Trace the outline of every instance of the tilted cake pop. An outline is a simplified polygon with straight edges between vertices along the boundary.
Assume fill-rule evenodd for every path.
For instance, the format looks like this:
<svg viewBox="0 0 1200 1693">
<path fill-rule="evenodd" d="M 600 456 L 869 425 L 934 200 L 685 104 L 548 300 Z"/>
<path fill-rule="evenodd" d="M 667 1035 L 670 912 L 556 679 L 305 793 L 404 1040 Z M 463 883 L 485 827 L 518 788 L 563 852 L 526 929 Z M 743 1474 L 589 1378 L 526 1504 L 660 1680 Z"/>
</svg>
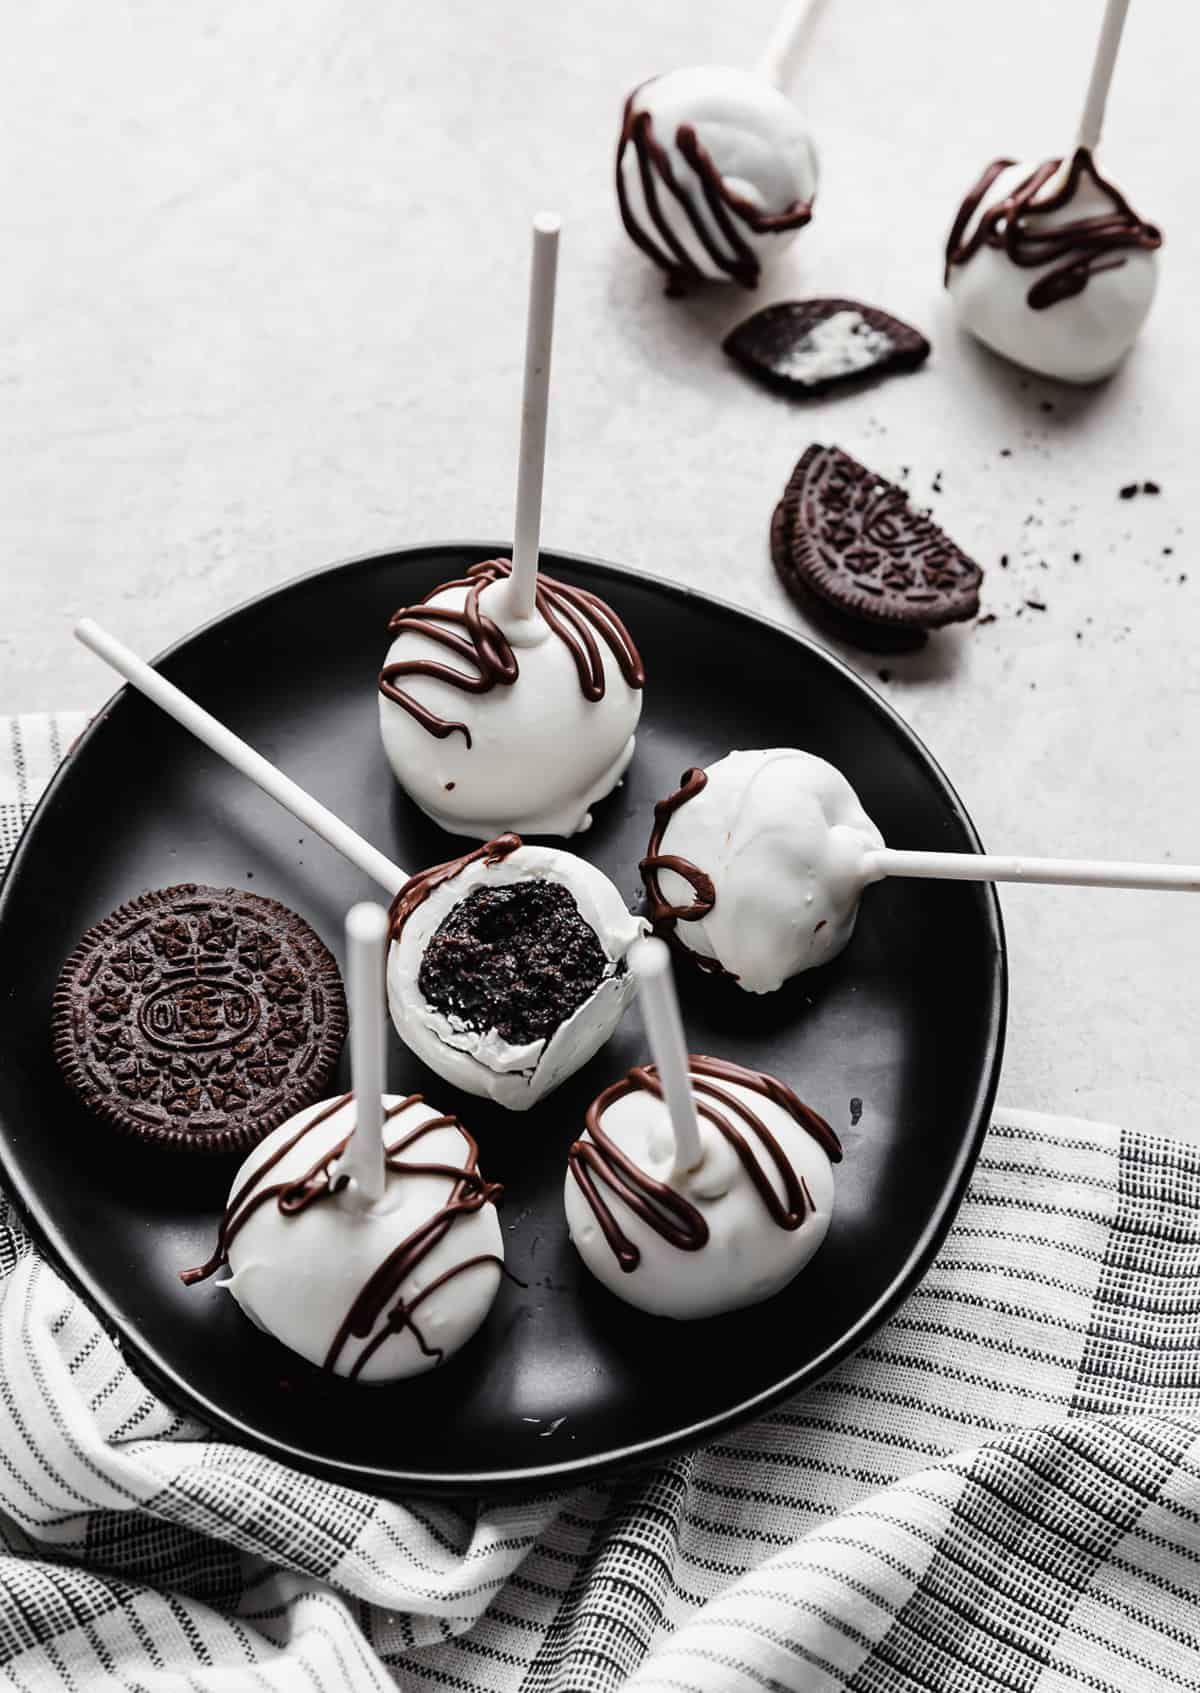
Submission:
<svg viewBox="0 0 1200 1693">
<path fill-rule="evenodd" d="M 511 566 L 505 558 L 481 562 L 390 620 L 393 642 L 380 675 L 380 719 L 384 747 L 396 777 L 424 812 L 451 833 L 486 839 L 505 829 L 537 835 L 571 835 L 589 826 L 591 806 L 617 786 L 633 756 L 645 671 L 626 626 L 600 597 L 538 573 L 534 619 L 513 620 L 507 601 Z"/>
<path fill-rule="evenodd" d="M 756 71 L 717 66 L 695 66 L 666 73 L 640 85 L 626 100 L 616 165 L 618 203 L 626 232 L 642 252 L 668 274 L 671 293 L 701 281 L 732 281 L 754 289 L 764 263 L 779 255 L 811 218 L 818 174 L 816 150 L 795 106 L 780 89 Z"/>
<path fill-rule="evenodd" d="M 347 919 L 355 1092 L 300 1111 L 256 1147 L 238 1171 L 210 1261 L 181 1275 L 189 1286 L 228 1266 L 224 1286 L 256 1325 L 320 1368 L 354 1380 L 379 1383 L 421 1374 L 447 1359 L 471 1338 L 491 1309 L 503 1269 L 503 1241 L 494 1203 L 502 1190 L 479 1173 L 476 1145 L 456 1117 L 440 1114 L 417 1094 L 402 1098 L 382 1093 L 382 961 L 389 927 L 380 907 L 360 906 Z"/>
<path fill-rule="evenodd" d="M 763 993 L 777 990 L 788 977 L 833 959 L 851 939 L 862 887 L 873 877 L 866 858 L 884 842 L 844 777 L 829 763 L 796 749 L 779 748 L 761 751 L 734 751 L 707 768 L 685 771 L 679 790 L 655 806 L 655 824 L 641 869 L 654 931 L 683 947 L 703 971 L 732 977 L 746 992 Z"/>
<path fill-rule="evenodd" d="M 590 826 L 592 805 L 618 785 L 633 754 L 645 678 L 640 658 L 628 630 L 608 605 L 594 594 L 539 574 L 539 544 L 559 219 L 540 213 L 534 224 L 513 558 L 484 560 L 391 618 L 393 641 L 379 678 L 381 734 L 396 779 L 422 809 L 448 832 L 487 840 L 505 831 L 569 836 Z"/>
<path fill-rule="evenodd" d="M 656 1064 L 638 1068 L 599 1095 L 586 1114 L 586 1132 L 571 1148 L 563 1200 L 571 1238 L 588 1269 L 615 1295 L 648 1313 L 685 1320 L 709 1317 L 757 1303 L 779 1292 L 803 1269 L 826 1237 L 834 1200 L 833 1163 L 841 1159 L 840 1144 L 829 1125 L 781 1081 L 729 1061 L 686 1053 L 662 943 L 650 942 L 635 948 L 631 963 L 639 977 Z"/>
<path fill-rule="evenodd" d="M 631 914 L 607 876 L 572 853 L 525 845 L 511 834 L 411 878 L 393 902 L 387 988 L 393 1020 L 402 1039 L 431 1068 L 451 1083 L 514 1110 L 526 1110 L 594 1055 L 611 1035 L 635 990 L 624 957 L 647 925 Z"/>
<path fill-rule="evenodd" d="M 1073 383 L 1092 383 L 1110 375 L 1134 343 L 1152 304 L 1157 280 L 1157 250 L 1163 242 L 1159 228 L 1139 217 L 1123 194 L 1100 173 L 1093 156 L 1128 0 L 1110 0 L 1076 148 L 1070 159 L 1054 158 L 1032 167 L 1003 157 L 991 162 L 959 207 L 946 246 L 945 282 L 962 325 L 993 350 L 1038 373 Z"/>
</svg>

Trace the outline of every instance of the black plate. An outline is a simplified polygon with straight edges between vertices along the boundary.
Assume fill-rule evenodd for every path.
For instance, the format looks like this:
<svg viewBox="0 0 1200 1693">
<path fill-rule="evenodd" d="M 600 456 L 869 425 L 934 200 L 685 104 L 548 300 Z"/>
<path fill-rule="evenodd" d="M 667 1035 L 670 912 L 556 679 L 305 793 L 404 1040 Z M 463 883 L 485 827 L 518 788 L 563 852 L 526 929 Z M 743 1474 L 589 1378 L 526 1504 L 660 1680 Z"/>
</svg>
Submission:
<svg viewBox="0 0 1200 1693">
<path fill-rule="evenodd" d="M 868 891 L 855 939 L 839 961 L 763 999 L 690 976 L 680 982 L 691 1045 L 778 1073 L 833 1122 L 845 1144 L 831 1234 L 810 1268 L 775 1301 L 738 1315 L 687 1326 L 641 1317 L 591 1281 L 569 1246 L 561 1198 L 566 1153 L 590 1097 L 646 1054 L 635 1014 L 593 1063 L 531 1113 L 515 1116 L 453 1092 L 392 1040 L 388 1080 L 395 1091 L 425 1090 L 444 1109 L 459 1111 L 481 1142 L 484 1170 L 507 1185 L 502 1214 L 510 1266 L 527 1288 L 504 1284 L 485 1328 L 449 1366 L 409 1384 L 364 1389 L 327 1378 L 260 1334 L 212 1283 L 185 1290 L 175 1272 L 206 1257 L 232 1172 L 227 1161 L 181 1160 L 118 1138 L 81 1109 L 59 1079 L 50 1054 L 49 1005 L 59 964 L 85 928 L 138 891 L 189 879 L 276 895 L 308 918 L 337 953 L 345 909 L 368 891 L 361 875 L 139 696 L 121 691 L 61 768 L 23 839 L 0 897 L 0 1120 L 5 1178 L 53 1255 L 161 1392 L 224 1432 L 298 1465 L 374 1491 L 475 1491 L 588 1476 L 706 1440 L 809 1383 L 854 1349 L 915 1285 L 948 1227 L 974 1163 L 993 1099 L 1003 1041 L 1007 973 L 998 903 L 990 887 L 890 882 Z M 689 764 L 705 764 L 734 747 L 803 746 L 840 766 L 893 846 L 979 850 L 974 828 L 940 770 L 904 723 L 840 662 L 792 633 L 680 588 L 588 560 L 551 555 L 547 568 L 608 598 L 636 633 L 650 677 L 636 758 L 624 787 L 599 808 L 594 829 L 577 843 L 636 905 L 651 808 Z M 499 547 L 436 545 L 353 561 L 299 580 L 220 619 L 163 656 L 163 672 L 401 862 L 413 868 L 447 857 L 449 841 L 394 786 L 379 741 L 374 683 L 390 613 Z"/>
</svg>

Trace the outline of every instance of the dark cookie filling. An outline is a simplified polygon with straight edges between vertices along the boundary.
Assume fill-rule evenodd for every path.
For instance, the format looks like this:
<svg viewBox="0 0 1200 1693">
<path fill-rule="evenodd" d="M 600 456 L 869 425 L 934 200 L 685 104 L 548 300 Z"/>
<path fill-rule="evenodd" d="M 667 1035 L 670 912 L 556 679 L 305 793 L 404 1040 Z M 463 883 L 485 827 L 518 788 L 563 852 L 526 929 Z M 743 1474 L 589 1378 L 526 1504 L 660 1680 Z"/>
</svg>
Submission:
<svg viewBox="0 0 1200 1693">
<path fill-rule="evenodd" d="M 502 1040 L 519 1047 L 550 1036 L 595 992 L 606 974 L 608 961 L 593 929 L 585 922 L 571 893 L 561 884 L 540 880 L 526 880 L 501 886 L 477 888 L 453 907 L 426 945 L 417 979 L 420 991 L 431 1008 L 481 1033 L 493 1029 Z"/>
</svg>

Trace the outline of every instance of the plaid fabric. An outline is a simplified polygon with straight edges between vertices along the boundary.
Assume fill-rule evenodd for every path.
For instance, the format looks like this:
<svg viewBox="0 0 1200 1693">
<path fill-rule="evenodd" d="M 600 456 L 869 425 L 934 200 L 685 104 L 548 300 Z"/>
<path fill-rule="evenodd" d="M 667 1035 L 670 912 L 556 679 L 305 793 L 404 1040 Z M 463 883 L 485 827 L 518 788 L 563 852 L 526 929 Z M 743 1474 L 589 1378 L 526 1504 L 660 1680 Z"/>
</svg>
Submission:
<svg viewBox="0 0 1200 1693">
<path fill-rule="evenodd" d="M 0 1206 L 0 1683 L 32 1693 L 65 1689 L 435 1689 L 532 1693 L 739 1693 L 775 1689 L 992 1693 L 1200 1688 L 1200 1153 L 1182 1144 L 1095 1125 L 1000 1112 L 957 1223 L 935 1265 L 904 1308 L 855 1358 L 794 1403 L 721 1444 L 611 1485 L 479 1508 L 387 1503 L 309 1478 L 210 1436 L 143 1387 L 87 1309 L 37 1254 L 14 1215 Z M 12 722 L 0 768 L 0 830 L 10 843 L 72 725 L 27 719 Z"/>
</svg>

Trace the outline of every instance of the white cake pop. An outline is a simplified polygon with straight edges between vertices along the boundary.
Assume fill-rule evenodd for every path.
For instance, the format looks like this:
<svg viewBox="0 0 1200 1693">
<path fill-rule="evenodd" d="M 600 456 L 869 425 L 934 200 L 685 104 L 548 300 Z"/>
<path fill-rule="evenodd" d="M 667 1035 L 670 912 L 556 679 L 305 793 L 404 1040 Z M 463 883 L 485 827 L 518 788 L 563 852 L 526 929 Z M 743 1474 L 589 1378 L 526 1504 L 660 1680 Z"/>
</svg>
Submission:
<svg viewBox="0 0 1200 1693">
<path fill-rule="evenodd" d="M 1159 230 L 1139 217 L 1114 185 L 1100 175 L 1090 151 L 1080 147 L 1069 161 L 1053 159 L 1034 167 L 1000 159 L 991 164 L 961 205 L 947 244 L 945 281 L 961 324 L 992 350 L 1040 374 L 1077 384 L 1096 382 L 1110 375 L 1132 347 L 1150 309 L 1157 284 L 1157 252 L 1162 240 Z"/>
<path fill-rule="evenodd" d="M 1074 383 L 1091 383 L 1109 376 L 1132 346 L 1150 309 L 1156 286 L 1160 230 L 1139 217 L 1119 190 L 1101 175 L 1094 160 L 1129 0 L 1107 0 L 1073 155 L 1029 167 L 1001 157 L 990 164 L 961 205 L 947 242 L 945 279 L 962 325 L 996 352 L 1040 374 Z"/>
<path fill-rule="evenodd" d="M 589 827 L 592 805 L 616 786 L 630 761 L 642 706 L 644 674 L 637 650 L 623 623 L 600 597 L 539 574 L 533 618 L 514 617 L 507 597 L 510 562 L 498 558 L 472 566 L 464 578 L 445 584 L 418 604 L 396 612 L 389 625 L 394 638 L 380 676 L 380 720 L 384 748 L 397 779 L 424 812 L 449 832 L 486 840 L 508 829 L 531 834 L 568 836 Z"/>
<path fill-rule="evenodd" d="M 612 1034 L 634 991 L 623 964 L 629 948 L 645 931 L 646 923 L 630 913 L 616 888 L 600 870 L 567 851 L 524 845 L 510 834 L 411 879 L 394 901 L 387 979 L 391 1016 L 402 1039 L 430 1068 L 455 1085 L 514 1110 L 526 1110 L 593 1056 Z"/>
<path fill-rule="evenodd" d="M 742 1308 L 777 1294 L 808 1263 L 828 1231 L 834 1196 L 832 1163 L 841 1159 L 840 1145 L 830 1126 L 779 1080 L 728 1061 L 686 1053 L 668 967 L 654 956 L 662 943 L 652 942 L 634 950 L 657 1065 L 639 1068 L 597 1097 L 586 1114 L 586 1132 L 570 1149 L 564 1199 L 570 1237 L 590 1271 L 617 1296 L 648 1313 L 683 1319 L 703 1318 Z"/>
<path fill-rule="evenodd" d="M 493 1302 L 503 1269 L 503 1240 L 493 1200 L 501 1193 L 478 1172 L 476 1145 L 455 1117 L 442 1116 L 419 1096 L 384 1096 L 387 1156 L 383 1197 L 365 1209 L 343 1203 L 336 1164 L 355 1126 L 354 1095 L 309 1106 L 275 1130 L 247 1158 L 236 1176 L 213 1258 L 181 1278 L 190 1285 L 227 1264 L 231 1275 L 223 1283 L 252 1322 L 313 1363 L 340 1376 L 374 1384 L 429 1371 L 463 1346 L 483 1322 Z"/>
<path fill-rule="evenodd" d="M 695 66 L 666 73 L 640 85 L 627 99 L 616 161 L 617 198 L 625 228 L 636 246 L 670 276 L 669 291 L 678 292 L 699 281 L 732 281 L 755 288 L 763 264 L 781 253 L 811 217 L 818 176 L 816 149 L 795 105 L 770 79 L 756 71 L 717 66 Z"/>
<path fill-rule="evenodd" d="M 180 1278 L 189 1285 L 227 1265 L 225 1287 L 255 1324 L 313 1363 L 335 1374 L 366 1382 L 390 1381 L 425 1372 L 456 1352 L 480 1326 L 493 1302 L 503 1267 L 503 1242 L 494 1204 L 501 1190 L 480 1175 L 475 1144 L 455 1117 L 440 1115 L 417 1094 L 402 1098 L 385 1094 L 383 963 L 391 924 L 383 907 L 363 902 L 347 914 L 346 929 L 353 1093 L 306 1108 L 281 1125 L 252 1151 L 236 1176 L 211 1259 Z"/>
<path fill-rule="evenodd" d="M 867 855 L 884 844 L 845 777 L 826 761 L 794 749 L 778 749 L 732 752 L 706 769 L 685 772 L 680 789 L 655 807 L 655 824 L 642 870 L 655 931 L 682 944 L 703 970 L 732 977 L 746 992 L 772 993 L 789 977 L 835 958 L 852 936 L 862 887 L 883 873 L 867 867 Z"/>
</svg>

